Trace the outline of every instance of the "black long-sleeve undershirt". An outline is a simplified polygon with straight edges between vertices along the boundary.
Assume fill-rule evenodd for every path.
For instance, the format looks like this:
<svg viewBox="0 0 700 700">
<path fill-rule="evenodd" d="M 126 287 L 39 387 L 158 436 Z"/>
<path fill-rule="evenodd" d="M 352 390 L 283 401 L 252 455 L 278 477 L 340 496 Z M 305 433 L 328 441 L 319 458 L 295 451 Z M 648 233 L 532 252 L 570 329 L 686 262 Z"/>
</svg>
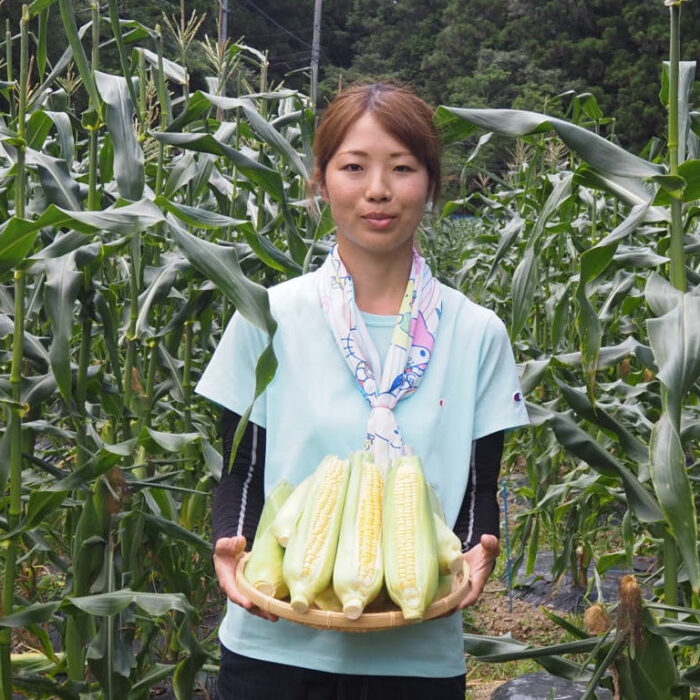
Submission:
<svg viewBox="0 0 700 700">
<path fill-rule="evenodd" d="M 221 432 L 223 443 L 223 467 L 221 480 L 215 492 L 213 512 L 213 542 L 222 537 L 244 534 L 249 549 L 253 540 L 264 502 L 264 473 L 266 442 L 266 430 L 252 422 L 247 425 L 233 464 L 228 470 L 234 433 L 240 420 L 239 415 L 225 409 L 221 420 Z M 463 544 L 463 552 L 479 543 L 482 534 L 499 535 L 499 509 L 497 499 L 498 479 L 504 439 L 503 430 L 475 440 L 473 444 L 468 483 L 454 529 Z"/>
</svg>

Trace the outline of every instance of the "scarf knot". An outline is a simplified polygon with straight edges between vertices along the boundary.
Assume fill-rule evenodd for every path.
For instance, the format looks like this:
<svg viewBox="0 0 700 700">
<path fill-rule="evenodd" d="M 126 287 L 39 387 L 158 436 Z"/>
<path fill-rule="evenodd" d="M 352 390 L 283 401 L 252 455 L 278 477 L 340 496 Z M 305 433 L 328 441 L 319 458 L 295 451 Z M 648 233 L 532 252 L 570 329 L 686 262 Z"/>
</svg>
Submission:
<svg viewBox="0 0 700 700">
<path fill-rule="evenodd" d="M 372 409 L 368 420 L 366 446 L 380 466 L 384 467 L 404 452 L 404 442 L 394 414 L 396 403 L 416 391 L 426 371 L 434 349 L 436 334 L 441 314 L 441 298 L 440 287 L 424 258 L 414 248 L 412 267 L 386 357 L 382 363 L 360 311 L 356 305 L 353 282 L 334 245 L 319 272 L 319 291 L 322 308 L 337 345 L 355 379 L 358 388 Z"/>
</svg>

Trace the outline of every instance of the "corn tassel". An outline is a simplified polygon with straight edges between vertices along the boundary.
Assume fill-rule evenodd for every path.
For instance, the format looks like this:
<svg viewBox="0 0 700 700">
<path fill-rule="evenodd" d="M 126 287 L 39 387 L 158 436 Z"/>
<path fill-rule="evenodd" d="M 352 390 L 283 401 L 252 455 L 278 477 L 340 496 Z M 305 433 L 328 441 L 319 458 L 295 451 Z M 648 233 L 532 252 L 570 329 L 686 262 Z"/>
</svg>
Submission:
<svg viewBox="0 0 700 700">
<path fill-rule="evenodd" d="M 334 456 L 327 456 L 321 462 L 309 487 L 295 528 L 288 541 L 283 564 L 284 577 L 290 590 L 290 604 L 296 612 L 306 612 L 316 596 L 324 590 L 331 582 L 349 473 L 349 462 Z"/>
<path fill-rule="evenodd" d="M 401 608 L 404 619 L 411 621 L 421 621 L 426 610 L 434 600 L 438 585 L 438 563 L 435 524 L 427 486 L 419 457 L 401 457 L 389 473 L 385 491 L 383 541 L 385 576 L 386 587 L 390 597 Z"/>
<path fill-rule="evenodd" d="M 255 588 L 265 594 L 277 598 L 283 598 L 287 596 L 289 591 L 283 577 L 283 562 L 284 550 L 278 542 L 271 529 L 271 525 L 280 509 L 294 491 L 294 486 L 288 482 L 283 481 L 278 484 L 270 494 L 264 505 L 258 525 L 250 556 L 245 569 L 244 575 L 247 581 Z"/>
<path fill-rule="evenodd" d="M 350 478 L 343 513 L 333 577 L 334 590 L 342 603 L 343 614 L 350 619 L 358 619 L 365 608 L 377 595 L 383 584 L 382 535 L 382 514 L 384 479 L 380 469 L 366 452 L 357 452 L 350 459 Z"/>
</svg>

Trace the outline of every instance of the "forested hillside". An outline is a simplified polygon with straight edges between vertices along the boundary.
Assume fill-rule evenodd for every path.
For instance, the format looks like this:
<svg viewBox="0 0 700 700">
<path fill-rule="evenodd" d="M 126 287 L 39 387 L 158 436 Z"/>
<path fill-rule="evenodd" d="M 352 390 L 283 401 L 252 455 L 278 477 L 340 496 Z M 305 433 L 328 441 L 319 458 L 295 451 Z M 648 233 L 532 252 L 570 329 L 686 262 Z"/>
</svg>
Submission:
<svg viewBox="0 0 700 700">
<path fill-rule="evenodd" d="M 623 146 L 639 151 L 653 134 L 662 133 L 665 117 L 658 98 L 661 62 L 667 55 L 667 9 L 661 0 L 457 0 L 326 0 L 323 5 L 320 104 L 342 83 L 369 76 L 394 77 L 413 83 L 419 92 L 435 104 L 525 108 L 558 113 L 568 101 L 556 97 L 570 90 L 594 92 L 605 115 L 615 119 L 613 128 Z M 314 0 L 229 0 L 228 37 L 269 53 L 269 81 L 295 86 L 308 85 Z M 205 18 L 200 31 L 213 39 L 217 34 L 218 3 L 214 0 L 165 0 L 158 3 L 124 0 L 119 3 L 121 15 L 153 26 L 165 14 L 177 20 L 183 6 L 187 17 L 194 11 Z M 700 56 L 700 2 L 683 5 L 682 59 L 695 60 Z M 56 31 L 50 51 L 56 58 L 64 48 L 56 7 L 52 8 Z M 0 9 L 16 25 L 20 7 L 20 0 L 13 0 Z M 199 51 L 188 58 L 194 78 L 206 59 Z M 80 17 L 89 18 L 89 0 L 74 0 Z M 174 49 L 176 37 L 164 26 L 164 41 Z"/>
</svg>

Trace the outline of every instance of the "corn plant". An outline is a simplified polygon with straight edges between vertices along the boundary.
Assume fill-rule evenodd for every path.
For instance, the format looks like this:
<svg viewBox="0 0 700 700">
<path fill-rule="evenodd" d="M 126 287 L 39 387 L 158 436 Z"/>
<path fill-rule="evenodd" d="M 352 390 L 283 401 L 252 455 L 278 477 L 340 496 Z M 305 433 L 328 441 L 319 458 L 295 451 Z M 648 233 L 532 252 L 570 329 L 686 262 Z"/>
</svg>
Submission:
<svg viewBox="0 0 700 700">
<path fill-rule="evenodd" d="M 665 153 L 656 141 L 640 158 L 578 123 L 584 110 L 572 121 L 531 112 L 440 107 L 437 118 L 448 141 L 462 139 L 479 129 L 524 139 L 533 158 L 481 197 L 480 214 L 500 228 L 494 262 L 486 272 L 486 289 L 500 290 L 498 298 L 512 297 L 512 308 L 505 308 L 513 341 L 523 363 L 523 384 L 530 397 L 529 411 L 535 425 L 531 464 L 527 464 L 532 508 L 523 515 L 519 529 L 530 568 L 544 532 L 560 547 L 555 560 L 560 572 L 569 567 L 577 581 L 594 554 L 596 531 L 610 517 L 618 518 L 620 550 L 596 553 L 598 576 L 615 563 L 631 562 L 638 549 L 655 554 L 658 565 L 650 579 L 672 616 L 681 596 L 687 609 L 697 609 L 700 579 L 697 543 L 697 381 L 700 374 L 700 300 L 696 262 L 700 173 L 697 115 L 690 106 L 696 62 L 679 61 L 680 2 L 668 2 L 671 22 L 671 59 L 664 68 L 661 97 L 670 118 Z M 568 148 L 570 156 L 542 169 L 546 153 L 553 150 L 551 134 Z"/>
<path fill-rule="evenodd" d="M 222 469 L 212 406 L 194 396 L 193 386 L 235 308 L 272 336 L 275 329 L 264 285 L 299 273 L 314 264 L 320 240 L 330 229 L 327 218 L 312 223 L 305 205 L 313 116 L 304 94 L 267 84 L 265 55 L 243 44 L 203 45 L 213 62 L 208 92 L 190 90 L 186 59 L 199 27 L 197 18 L 165 21 L 179 32 L 179 62 L 163 55 L 161 31 L 120 17 L 116 0 L 92 8 L 89 21 L 78 27 L 70 0 L 49 0 L 24 6 L 19 31 L 6 31 L 0 138 L 0 397 L 4 419 L 0 440 L 0 570 L 3 578 L 0 617 L 0 698 L 19 691 L 34 697 L 147 697 L 152 687 L 170 678 L 177 698 L 193 698 L 199 671 L 217 661 L 216 643 L 205 619 L 219 606 L 211 569 L 208 533 L 209 495 Z M 52 64 L 46 52 L 46 27 L 59 16 L 69 41 L 64 53 Z M 258 363 L 258 393 L 275 373 L 271 345 Z M 109 57 L 121 67 L 121 76 L 103 69 Z"/>
</svg>

